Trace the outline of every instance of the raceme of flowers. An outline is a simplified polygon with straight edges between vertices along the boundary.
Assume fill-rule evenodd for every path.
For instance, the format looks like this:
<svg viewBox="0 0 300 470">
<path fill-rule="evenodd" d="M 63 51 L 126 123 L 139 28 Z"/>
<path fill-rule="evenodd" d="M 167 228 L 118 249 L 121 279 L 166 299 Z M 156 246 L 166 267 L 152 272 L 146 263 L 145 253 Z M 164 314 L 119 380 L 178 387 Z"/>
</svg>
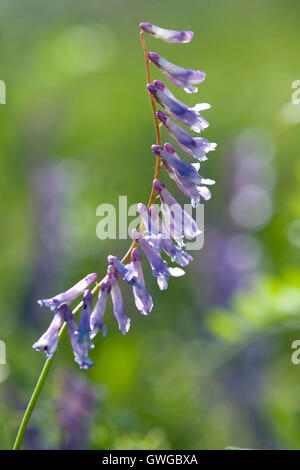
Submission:
<svg viewBox="0 0 300 470">
<path fill-rule="evenodd" d="M 108 256 L 107 276 L 98 284 L 98 296 L 93 307 L 93 296 L 89 287 L 96 282 L 98 277 L 96 273 L 89 274 L 68 290 L 52 298 L 38 301 L 41 306 L 49 307 L 55 314 L 48 329 L 32 347 L 37 350 L 42 350 L 48 358 L 52 358 L 58 346 L 60 329 L 66 324 L 75 360 L 82 369 L 89 369 L 93 364 L 88 352 L 94 347 L 92 340 L 100 331 L 104 337 L 107 329 L 103 321 L 107 300 L 111 298 L 114 314 L 120 330 L 125 335 L 130 329 L 130 320 L 126 315 L 119 283 L 120 278 L 132 288 L 136 308 L 144 315 L 149 315 L 153 306 L 152 297 L 146 289 L 142 264 L 141 250 L 149 261 L 153 276 L 157 279 L 159 290 L 167 289 L 169 278 L 184 276 L 183 268 L 193 259 L 184 249 L 184 238 L 193 238 L 200 233 L 193 218 L 184 210 L 161 181 L 156 178 L 153 182 L 153 188 L 160 198 L 162 218 L 159 209 L 154 203 L 148 207 L 141 203 L 137 207 L 143 221 L 139 229 L 133 230 L 132 237 L 135 242 L 130 254 L 130 263 L 124 264 L 114 256 Z M 147 84 L 148 91 L 164 110 L 156 111 L 157 118 L 184 151 L 199 161 L 195 163 L 184 163 L 170 143 L 165 143 L 163 147 L 157 144 L 152 146 L 152 152 L 159 158 L 171 178 L 184 195 L 191 199 L 192 206 L 196 207 L 201 202 L 201 197 L 206 200 L 210 199 L 211 193 L 207 186 L 213 185 L 215 181 L 202 177 L 198 172 L 201 161 L 207 160 L 207 154 L 216 148 L 216 144 L 202 137 L 193 137 L 178 124 L 174 120 L 199 133 L 208 127 L 209 123 L 200 113 L 210 108 L 209 104 L 201 103 L 191 107 L 178 100 L 162 81 L 157 80 Z M 173 84 L 189 93 L 197 92 L 196 86 L 206 78 L 202 71 L 185 69 L 171 63 L 156 53 L 148 52 L 148 58 L 165 76 Z M 190 42 L 194 36 L 192 31 L 175 31 L 164 29 L 149 23 L 140 23 L 141 30 L 169 43 L 181 44 Z M 82 296 L 83 301 L 79 326 L 69 306 L 76 299 Z M 161 254 L 166 254 L 172 261 L 182 267 L 170 267 Z"/>
</svg>

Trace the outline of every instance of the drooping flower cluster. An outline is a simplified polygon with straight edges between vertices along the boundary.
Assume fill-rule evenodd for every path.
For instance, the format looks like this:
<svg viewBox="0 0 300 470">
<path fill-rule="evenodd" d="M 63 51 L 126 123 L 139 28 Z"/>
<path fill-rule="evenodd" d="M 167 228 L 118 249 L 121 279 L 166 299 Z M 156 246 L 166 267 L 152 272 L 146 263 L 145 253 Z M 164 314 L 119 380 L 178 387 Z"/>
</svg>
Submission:
<svg viewBox="0 0 300 470">
<path fill-rule="evenodd" d="M 156 279 L 160 290 L 167 290 L 169 278 L 184 276 L 183 267 L 189 264 L 193 257 L 183 250 L 185 238 L 190 239 L 201 233 L 191 215 L 184 210 L 160 180 L 154 179 L 153 188 L 160 198 L 160 209 L 154 204 L 145 205 L 140 202 L 138 209 L 142 222 L 139 230 L 133 230 L 132 236 L 134 243 L 130 252 L 130 262 L 125 264 L 114 256 L 108 256 L 107 276 L 98 284 L 99 291 L 98 297 L 93 308 L 93 296 L 88 287 L 97 280 L 97 274 L 93 273 L 88 275 L 68 290 L 52 298 L 38 301 L 41 306 L 50 307 L 54 312 L 54 317 L 48 329 L 33 346 L 36 350 L 43 350 L 48 358 L 52 358 L 57 348 L 61 327 L 66 323 L 75 360 L 85 370 L 93 365 L 88 352 L 94 347 L 92 340 L 100 330 L 104 336 L 107 329 L 103 321 L 107 300 L 111 297 L 114 314 L 121 332 L 126 335 L 130 327 L 130 320 L 126 315 L 121 290 L 119 286 L 119 277 L 132 288 L 135 305 L 142 315 L 149 315 L 153 306 L 152 296 L 146 291 L 140 248 L 150 263 L 152 274 Z M 211 107 L 206 102 L 190 107 L 178 100 L 163 82 L 156 80 L 146 85 L 153 98 L 165 111 L 157 110 L 156 117 L 184 151 L 199 161 L 206 161 L 208 152 L 217 148 L 215 144 L 202 137 L 193 137 L 180 126 L 173 119 L 199 133 L 208 127 L 209 123 L 199 113 Z M 211 194 L 207 186 L 213 185 L 215 181 L 199 176 L 200 162 L 190 164 L 183 162 L 170 143 L 165 143 L 163 147 L 157 144 L 152 146 L 152 150 L 156 157 L 160 159 L 169 175 L 183 194 L 190 198 L 193 208 L 200 204 L 201 198 L 210 200 Z M 189 93 L 197 92 L 196 86 L 206 78 L 202 71 L 184 69 L 169 62 L 155 53 L 148 53 L 149 60 L 159 68 L 170 82 Z M 169 43 L 188 43 L 193 39 L 192 31 L 178 31 L 168 30 L 146 23 L 140 24 L 142 30 Z M 83 296 L 81 317 L 78 325 L 69 306 L 79 296 Z M 181 268 L 169 266 L 163 257 L 163 253 Z"/>
</svg>

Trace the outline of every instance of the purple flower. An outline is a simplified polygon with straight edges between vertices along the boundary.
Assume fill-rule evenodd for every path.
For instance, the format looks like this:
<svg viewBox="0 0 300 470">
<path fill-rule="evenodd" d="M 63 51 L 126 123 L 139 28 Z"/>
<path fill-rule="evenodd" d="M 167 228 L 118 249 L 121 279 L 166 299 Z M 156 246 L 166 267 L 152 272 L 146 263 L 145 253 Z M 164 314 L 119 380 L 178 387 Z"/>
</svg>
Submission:
<svg viewBox="0 0 300 470">
<path fill-rule="evenodd" d="M 64 292 L 54 297 L 49 299 L 39 300 L 37 301 L 40 306 L 46 306 L 51 308 L 51 310 L 56 311 L 63 303 L 68 305 L 73 302 L 76 298 L 82 294 L 88 286 L 96 280 L 98 276 L 96 273 L 91 273 L 85 277 L 71 288 Z"/>
<path fill-rule="evenodd" d="M 158 119 L 163 123 L 170 135 L 174 137 L 183 150 L 192 155 L 200 161 L 204 161 L 207 160 L 206 154 L 210 151 L 215 150 L 217 143 L 210 143 L 207 139 L 198 137 L 194 138 L 192 137 L 171 119 L 167 114 L 162 111 L 158 111 L 157 114 Z"/>
<path fill-rule="evenodd" d="M 185 274 L 183 270 L 179 268 L 175 267 L 169 267 L 166 261 L 162 259 L 160 255 L 144 236 L 139 232 L 137 230 L 133 230 L 132 234 L 133 238 L 139 245 L 145 254 L 152 268 L 152 274 L 157 278 L 157 282 L 160 290 L 165 290 L 168 286 L 168 279 L 170 276 L 175 277 L 179 277 Z"/>
<path fill-rule="evenodd" d="M 210 191 L 205 185 L 212 185 L 216 183 L 212 180 L 204 178 L 197 173 L 201 163 L 191 164 L 187 164 L 182 161 L 175 151 L 174 147 L 167 142 L 164 147 L 156 145 L 152 145 L 152 151 L 163 160 L 164 165 L 170 177 L 174 180 L 178 187 L 187 197 L 191 198 L 192 207 L 196 207 L 201 201 L 202 196 L 206 201 L 212 197 Z"/>
<path fill-rule="evenodd" d="M 63 314 L 60 307 L 54 316 L 52 321 L 49 327 L 36 343 L 33 344 L 33 348 L 38 351 L 43 350 L 48 358 L 52 359 L 55 352 L 57 348 L 59 340 L 59 332 L 64 322 Z"/>
<path fill-rule="evenodd" d="M 149 209 L 143 204 L 138 204 L 138 210 L 142 218 L 142 220 L 146 229 L 149 234 L 149 237 L 145 237 L 148 242 L 160 253 L 160 246 L 169 257 L 170 257 L 173 262 L 175 262 L 181 266 L 186 266 L 193 258 L 187 253 L 174 244 L 162 220 L 159 215 L 159 212 L 153 204 Z M 153 244 L 153 239 L 155 240 L 159 239 L 159 245 Z"/>
<path fill-rule="evenodd" d="M 125 265 L 114 256 L 110 255 L 108 257 L 108 262 L 114 266 L 117 270 L 125 282 L 129 283 L 127 284 L 135 285 L 136 281 L 136 274 L 134 269 L 132 265 L 130 264 Z"/>
<path fill-rule="evenodd" d="M 151 296 L 150 295 L 145 288 L 145 284 L 142 269 L 138 262 L 134 263 L 132 262 L 126 265 L 126 266 L 115 257 L 110 255 L 108 258 L 109 264 L 113 265 L 121 275 L 123 279 L 133 287 L 133 291 L 137 308 L 142 311 L 142 313 L 146 314 L 150 313 L 153 305 Z"/>
<path fill-rule="evenodd" d="M 140 23 L 140 27 L 146 32 L 152 35 L 157 38 L 169 43 L 174 43 L 178 44 L 183 43 L 189 43 L 193 38 L 194 33 L 191 31 L 177 31 L 165 29 L 154 25 L 149 23 L 144 22 Z"/>
<path fill-rule="evenodd" d="M 106 305 L 108 296 L 111 290 L 111 284 L 109 280 L 103 282 L 100 286 L 98 295 L 98 299 L 91 315 L 90 322 L 91 329 L 90 338 L 94 338 L 100 329 L 101 330 L 104 337 L 107 331 L 107 327 L 103 324 L 102 320 L 103 318 Z"/>
<path fill-rule="evenodd" d="M 156 179 L 153 183 L 154 188 L 160 196 L 162 212 L 166 223 L 167 229 L 171 237 L 178 242 L 180 246 L 184 246 L 183 238 L 185 237 L 189 239 L 195 237 L 201 233 L 192 217 L 185 211 L 167 189 L 163 183 Z"/>
<path fill-rule="evenodd" d="M 130 325 L 130 319 L 126 317 L 125 312 L 122 295 L 118 283 L 118 272 L 116 268 L 111 264 L 107 268 L 107 274 L 111 283 L 111 295 L 113 306 L 113 311 L 118 323 L 120 329 L 124 335 L 129 331 Z"/>
<path fill-rule="evenodd" d="M 161 81 L 155 80 L 152 84 L 148 84 L 147 87 L 149 91 L 155 98 L 158 103 L 176 119 L 183 124 L 189 126 L 192 130 L 196 132 L 200 132 L 209 126 L 209 123 L 200 115 L 199 110 L 209 109 L 210 105 L 206 103 L 202 103 L 197 104 L 194 108 L 191 108 L 185 104 L 176 99 L 176 98 L 171 92 Z"/>
<path fill-rule="evenodd" d="M 83 305 L 78 332 L 76 334 L 78 342 L 82 350 L 81 357 L 86 358 L 88 357 L 88 351 L 95 346 L 91 343 L 90 334 L 91 330 L 90 323 L 91 312 L 92 308 L 93 298 L 91 291 L 87 289 L 83 296 Z"/>
<path fill-rule="evenodd" d="M 79 330 L 73 314 L 72 312 L 66 304 L 61 305 L 61 310 L 63 313 L 64 319 L 66 322 L 69 336 L 75 360 L 79 365 L 80 368 L 84 369 L 88 369 L 95 364 L 93 362 L 87 355 L 88 351 L 87 342 L 83 340 L 81 344 L 78 340 L 79 334 Z"/>
<path fill-rule="evenodd" d="M 161 227 L 162 239 L 161 243 L 162 247 L 166 254 L 170 257 L 172 261 L 180 265 L 181 266 L 185 266 L 189 264 L 193 260 L 192 256 L 173 243 L 161 218 L 160 217 L 159 212 L 153 204 L 149 209 L 149 213 L 152 221 L 158 228 Z"/>
<path fill-rule="evenodd" d="M 137 285 L 133 287 L 133 291 L 135 300 L 135 304 L 137 308 L 142 314 L 147 315 L 151 312 L 153 305 L 152 297 L 145 288 L 145 284 L 142 266 L 141 260 L 141 256 L 138 248 L 134 248 L 131 254 L 131 258 L 132 264 L 136 272 L 137 276 Z"/>
<path fill-rule="evenodd" d="M 205 78 L 205 73 L 199 70 L 191 70 L 180 67 L 174 64 L 169 62 L 165 59 L 157 54 L 149 51 L 148 55 L 149 59 L 157 66 L 172 83 L 177 86 L 184 89 L 188 93 L 198 92 L 198 88 L 194 87 L 193 85 L 201 83 Z"/>
</svg>

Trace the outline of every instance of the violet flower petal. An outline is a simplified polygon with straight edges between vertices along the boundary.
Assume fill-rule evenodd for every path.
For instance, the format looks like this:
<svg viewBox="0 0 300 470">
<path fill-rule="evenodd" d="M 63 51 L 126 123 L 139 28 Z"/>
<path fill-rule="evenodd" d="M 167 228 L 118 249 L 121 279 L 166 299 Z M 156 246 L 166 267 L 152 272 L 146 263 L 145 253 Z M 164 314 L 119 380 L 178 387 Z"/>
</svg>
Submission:
<svg viewBox="0 0 300 470">
<path fill-rule="evenodd" d="M 147 315 L 150 313 L 153 307 L 153 303 L 152 298 L 145 288 L 145 282 L 144 277 L 141 260 L 141 256 L 138 248 L 134 248 L 131 254 L 131 259 L 132 263 L 137 275 L 138 286 L 133 286 L 133 290 L 135 302 L 136 307 L 142 314 Z"/>
<path fill-rule="evenodd" d="M 115 256 L 109 255 L 108 258 L 108 262 L 114 266 L 117 270 L 125 282 L 130 283 L 128 284 L 134 285 L 136 281 L 136 275 L 135 271 L 133 267 L 130 263 L 126 265 L 125 265 L 119 260 Z"/>
<path fill-rule="evenodd" d="M 47 358 L 52 359 L 55 352 L 57 348 L 59 340 L 59 332 L 64 322 L 64 318 L 61 309 L 58 309 L 57 313 L 55 314 L 49 327 L 46 331 L 40 338 L 38 341 L 33 344 L 33 348 L 38 351 L 43 350 L 47 357 Z"/>
<path fill-rule="evenodd" d="M 94 346 L 91 341 L 90 336 L 91 329 L 90 326 L 90 320 L 93 300 L 93 296 L 90 290 L 87 289 L 83 296 L 83 305 L 78 332 L 76 334 L 78 343 L 79 343 L 82 349 L 84 358 L 88 356 L 88 350 L 93 348 Z"/>
<path fill-rule="evenodd" d="M 157 66 L 172 83 L 177 86 L 184 89 L 188 93 L 198 92 L 198 88 L 193 86 L 202 82 L 205 78 L 205 73 L 199 70 L 191 70 L 180 67 L 174 64 L 169 62 L 164 58 L 153 52 L 149 52 L 148 55 L 149 59 Z"/>
<path fill-rule="evenodd" d="M 154 25 L 149 23 L 144 22 L 140 23 L 140 27 L 146 32 L 152 35 L 156 38 L 160 39 L 168 43 L 173 43 L 178 44 L 185 43 L 189 43 L 193 38 L 194 33 L 191 31 L 177 31 L 165 29 Z"/>
<path fill-rule="evenodd" d="M 192 256 L 173 243 L 161 218 L 160 217 L 159 212 L 153 204 L 149 209 L 149 213 L 151 217 L 152 223 L 158 227 L 161 227 L 162 231 L 162 247 L 166 254 L 170 257 L 172 261 L 181 266 L 185 266 L 189 264 L 193 260 Z"/>
<path fill-rule="evenodd" d="M 166 224 L 167 229 L 170 235 L 180 246 L 184 245 L 183 239 L 185 237 L 189 239 L 195 237 L 201 233 L 192 217 L 185 211 L 166 188 L 164 184 L 158 180 L 154 180 L 153 183 L 154 189 L 160 194 L 162 211 Z"/>
<path fill-rule="evenodd" d="M 90 319 L 91 330 L 90 337 L 94 338 L 100 329 L 104 337 L 107 332 L 107 327 L 103 323 L 103 318 L 107 302 L 108 296 L 111 290 L 111 284 L 109 280 L 102 282 L 99 289 L 98 298 Z"/>
<path fill-rule="evenodd" d="M 210 151 L 214 151 L 217 145 L 216 143 L 210 143 L 207 139 L 198 137 L 194 138 L 192 137 L 171 119 L 167 114 L 162 111 L 158 111 L 157 114 L 158 119 L 162 122 L 171 136 L 174 137 L 183 150 L 192 155 L 200 161 L 204 161 L 207 160 L 206 154 Z"/>
<path fill-rule="evenodd" d="M 72 312 L 66 304 L 63 304 L 61 307 L 62 312 L 67 325 L 68 332 L 75 360 L 79 365 L 80 369 L 88 369 L 94 365 L 93 361 L 87 356 L 88 350 L 87 346 L 86 348 L 86 343 L 79 343 L 78 338 L 79 330 L 73 314 Z"/>
<path fill-rule="evenodd" d="M 169 267 L 166 261 L 161 258 L 161 257 L 154 248 L 141 233 L 136 230 L 133 230 L 132 235 L 133 239 L 137 242 L 147 257 L 152 269 L 152 275 L 156 277 L 158 285 L 161 291 L 167 289 L 168 285 L 168 279 L 170 276 L 175 277 L 180 277 L 186 273 L 181 269 L 176 267 L 175 268 Z"/>
<path fill-rule="evenodd" d="M 147 85 L 148 90 L 155 98 L 158 103 L 177 120 L 181 123 L 190 127 L 194 131 L 199 133 L 200 132 L 209 126 L 209 123 L 201 116 L 199 112 L 176 99 L 176 98 L 161 81 L 156 80 L 151 84 Z"/>
<path fill-rule="evenodd" d="M 56 311 L 63 303 L 68 305 L 71 303 L 79 296 L 84 292 L 86 288 L 96 280 L 98 276 L 96 273 L 91 273 L 85 277 L 77 283 L 71 288 L 64 292 L 55 296 L 55 297 L 48 299 L 43 299 L 37 301 L 40 306 L 46 306 L 51 308 L 51 310 Z"/>
<path fill-rule="evenodd" d="M 109 264 L 107 272 L 108 276 L 111 283 L 111 295 L 113 306 L 113 310 L 119 326 L 120 331 L 125 335 L 129 331 L 130 325 L 130 319 L 126 317 L 125 312 L 122 295 L 118 283 L 118 273 L 116 268 L 111 264 Z"/>
<path fill-rule="evenodd" d="M 212 185 L 216 183 L 212 180 L 206 179 L 199 175 L 198 170 L 193 164 L 187 164 L 182 161 L 175 151 L 174 147 L 168 143 L 163 147 L 156 145 L 152 145 L 152 151 L 163 160 L 164 165 L 169 175 L 175 182 L 178 187 L 187 197 L 191 198 L 192 207 L 196 207 L 201 201 L 201 196 L 206 200 L 210 199 L 211 195 L 209 189 L 201 185 Z"/>
</svg>

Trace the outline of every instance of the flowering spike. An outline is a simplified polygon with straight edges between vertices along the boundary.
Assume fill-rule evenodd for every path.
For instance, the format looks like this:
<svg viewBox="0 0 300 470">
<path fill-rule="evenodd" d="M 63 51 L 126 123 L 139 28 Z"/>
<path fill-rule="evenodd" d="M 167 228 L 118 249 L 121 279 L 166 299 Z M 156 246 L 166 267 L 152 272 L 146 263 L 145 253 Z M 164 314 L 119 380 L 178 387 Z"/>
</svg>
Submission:
<svg viewBox="0 0 300 470">
<path fill-rule="evenodd" d="M 201 233 L 192 217 L 185 211 L 171 194 L 166 188 L 164 184 L 157 179 L 153 181 L 153 186 L 160 196 L 161 200 L 162 213 L 163 213 L 165 220 L 167 224 L 167 229 L 171 237 L 177 241 L 181 247 L 183 244 L 183 238 L 193 238 Z"/>
<path fill-rule="evenodd" d="M 62 327 L 64 321 L 63 314 L 59 308 L 56 314 L 55 314 L 51 323 L 49 327 L 43 335 L 42 335 L 38 341 L 33 344 L 33 348 L 38 351 L 43 350 L 47 357 L 47 358 L 52 359 L 58 345 L 60 328 Z"/>
<path fill-rule="evenodd" d="M 151 84 L 147 85 L 148 90 L 155 98 L 157 102 L 177 120 L 183 124 L 188 126 L 196 132 L 200 132 L 209 126 L 209 123 L 194 109 L 179 101 L 161 81 L 156 80 Z"/>
<path fill-rule="evenodd" d="M 125 335 L 129 331 L 130 325 L 130 319 L 126 317 L 125 312 L 122 295 L 118 283 L 118 273 L 116 268 L 111 264 L 107 268 L 107 274 L 111 283 L 111 295 L 113 306 L 113 310 L 119 326 L 120 331 Z"/>
<path fill-rule="evenodd" d="M 152 147 L 152 151 L 163 160 L 164 165 L 170 177 L 174 180 L 178 187 L 186 196 L 191 198 L 192 205 L 195 207 L 200 204 L 201 196 L 206 200 L 211 198 L 211 194 L 208 188 L 201 185 L 212 185 L 216 182 L 212 180 L 202 178 L 198 173 L 197 169 L 191 164 L 187 164 L 182 161 L 175 151 L 174 147 L 170 144 L 166 143 L 163 149 L 161 146 L 153 145 Z"/>
<path fill-rule="evenodd" d="M 96 280 L 98 276 L 97 273 L 91 273 L 85 277 L 77 283 L 71 288 L 64 292 L 55 296 L 55 297 L 49 299 L 39 300 L 37 301 L 40 306 L 46 306 L 51 308 L 51 310 L 56 311 L 63 303 L 68 305 L 71 303 L 79 296 L 84 292 L 86 288 Z"/>
<path fill-rule="evenodd" d="M 204 161 L 207 160 L 206 154 L 210 151 L 215 150 L 217 144 L 213 143 L 210 143 L 207 139 L 198 137 L 194 138 L 192 137 L 171 119 L 166 113 L 162 111 L 158 111 L 157 114 L 158 119 L 163 123 L 170 135 L 174 137 L 183 150 L 192 155 L 200 161 Z"/>
<path fill-rule="evenodd" d="M 134 268 L 137 274 L 138 285 L 133 286 L 133 291 L 135 300 L 135 304 L 137 308 L 142 314 L 147 315 L 151 312 L 153 305 L 152 297 L 145 288 L 145 284 L 144 277 L 141 260 L 141 256 L 138 248 L 134 248 L 131 254 L 131 260 Z"/>
<path fill-rule="evenodd" d="M 194 87 L 193 85 L 201 83 L 205 78 L 205 73 L 199 70 L 191 70 L 180 67 L 174 64 L 169 62 L 165 59 L 156 53 L 150 52 L 148 54 L 149 59 L 153 62 L 172 83 L 178 87 L 182 88 L 188 93 L 198 92 L 198 88 Z"/>
<path fill-rule="evenodd" d="M 102 282 L 99 289 L 98 298 L 90 319 L 91 330 L 90 337 L 94 338 L 100 329 L 102 332 L 103 336 L 105 336 L 107 332 L 107 327 L 103 324 L 102 320 L 103 318 L 106 305 L 108 296 L 111 290 L 111 284 L 109 280 Z"/>
<path fill-rule="evenodd" d="M 182 269 L 169 267 L 166 261 L 162 259 L 158 252 L 154 248 L 149 242 L 141 233 L 136 230 L 133 230 L 132 235 L 133 239 L 137 242 L 145 254 L 152 268 L 152 274 L 157 278 L 157 282 L 160 290 L 165 290 L 168 286 L 168 279 L 170 276 L 175 277 L 179 277 L 185 274 L 185 273 Z"/>
<path fill-rule="evenodd" d="M 66 322 L 70 340 L 74 355 L 75 360 L 79 365 L 80 369 L 88 369 L 94 365 L 93 361 L 88 357 L 88 349 L 85 342 L 80 343 L 78 340 L 79 332 L 77 324 L 75 320 L 72 312 L 66 304 L 64 304 L 60 307 L 63 313 L 64 319 Z"/>
<path fill-rule="evenodd" d="M 165 29 L 146 22 L 142 22 L 144 23 L 140 23 L 140 27 L 146 32 L 152 35 L 156 38 L 160 39 L 168 43 L 173 43 L 178 44 L 185 43 L 189 43 L 193 38 L 194 33 L 191 31 L 177 31 Z"/>
</svg>

